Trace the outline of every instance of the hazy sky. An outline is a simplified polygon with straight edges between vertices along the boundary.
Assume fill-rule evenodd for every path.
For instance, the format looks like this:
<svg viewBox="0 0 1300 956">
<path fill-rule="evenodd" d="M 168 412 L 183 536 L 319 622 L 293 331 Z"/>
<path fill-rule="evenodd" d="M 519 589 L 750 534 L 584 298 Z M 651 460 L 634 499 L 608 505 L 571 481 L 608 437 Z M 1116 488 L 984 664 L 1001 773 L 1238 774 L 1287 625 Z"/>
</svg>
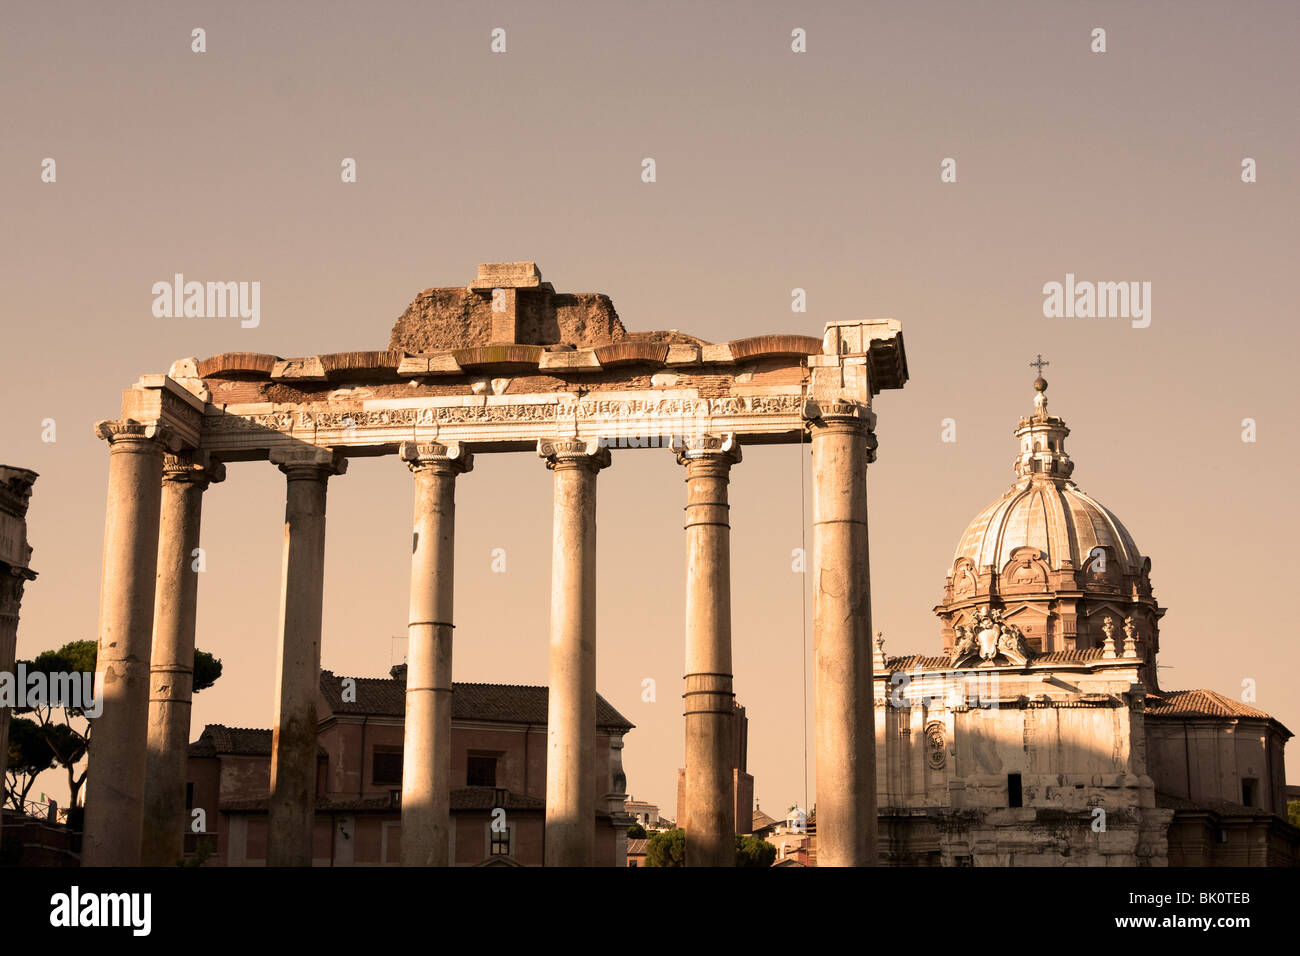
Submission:
<svg viewBox="0 0 1300 956">
<path fill-rule="evenodd" d="M 1244 679 L 1256 680 L 1259 706 L 1300 729 L 1293 591 L 1297 574 L 1295 359 L 1300 8 L 1292 3 L 956 3 L 444 3 L 8 4 L 0 18 L 0 271 L 2 290 L 0 461 L 38 470 L 28 529 L 40 578 L 26 589 L 18 655 L 96 635 L 108 452 L 90 424 L 119 414 L 120 389 L 182 357 L 244 350 L 289 356 L 386 347 L 391 323 L 422 288 L 468 284 L 479 262 L 534 259 L 557 290 L 608 292 L 629 330 L 677 328 L 714 342 L 777 331 L 819 335 L 827 321 L 892 316 L 903 323 L 912 382 L 878 398 L 880 457 L 869 473 L 873 622 L 892 653 L 938 650 L 943 577 L 965 523 L 1011 484 L 1015 421 L 1031 409 L 1034 354 L 1047 357 L 1052 411 L 1068 419 L 1078 484 L 1116 512 L 1152 561 L 1166 688 L 1207 687 L 1238 697 Z M 599 691 L 636 724 L 624 752 L 630 792 L 673 813 L 683 741 L 684 472 L 666 451 L 619 451 L 598 480 Z M 803 801 L 802 578 L 789 569 L 801 536 L 801 449 L 748 448 L 732 479 L 735 690 L 750 714 L 750 766 L 764 810 Z M 552 476 L 535 455 L 484 455 L 458 485 L 455 679 L 546 683 Z M 192 737 L 208 722 L 271 727 L 285 478 L 269 463 L 241 463 L 206 497 L 197 643 L 225 661 L 222 681 L 196 699 Z M 405 653 L 412 481 L 402 462 L 361 458 L 330 484 L 323 665 L 345 675 L 380 676 Z M 150 286 L 180 271 L 193 280 L 260 281 L 262 321 L 154 318 Z M 1082 280 L 1151 282 L 1151 320 L 1044 318 L 1042 286 L 1070 273 Z M 791 313 L 792 288 L 807 289 L 807 314 Z M 339 181 L 344 157 L 357 160 L 358 182 Z M 191 53 L 192 28 L 206 29 L 207 53 Z M 491 573 L 492 549 L 506 549 L 507 574 Z M 657 703 L 640 701 L 644 677 L 657 679 Z M 490 52 L 492 28 L 506 30 L 507 52 Z M 791 52 L 793 28 L 807 30 L 807 53 Z M 944 157 L 956 160 L 957 182 L 939 181 Z M 1242 183 L 1244 157 L 1257 160 L 1258 182 Z M 1091 53 L 1093 28 L 1106 29 L 1106 53 Z M 640 181 L 644 157 L 656 159 L 657 182 Z M 941 420 L 952 417 L 958 441 L 941 442 Z M 1257 442 L 1242 442 L 1242 419 L 1256 420 Z M 44 158 L 56 160 L 56 182 L 41 182 Z M 44 419 L 55 419 L 57 441 L 42 442 Z"/>
</svg>

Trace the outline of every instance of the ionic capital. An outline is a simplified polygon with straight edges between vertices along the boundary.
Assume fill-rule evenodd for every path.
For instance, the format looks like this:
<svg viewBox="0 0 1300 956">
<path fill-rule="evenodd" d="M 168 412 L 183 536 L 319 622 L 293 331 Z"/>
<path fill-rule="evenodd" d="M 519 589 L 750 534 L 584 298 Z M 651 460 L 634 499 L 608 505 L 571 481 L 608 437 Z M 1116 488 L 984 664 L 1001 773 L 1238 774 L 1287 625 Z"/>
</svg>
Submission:
<svg viewBox="0 0 1300 956">
<path fill-rule="evenodd" d="M 700 434 L 689 436 L 674 436 L 669 444 L 680 465 L 687 465 L 693 462 L 714 462 L 729 467 L 740 462 L 742 458 L 742 453 L 738 438 L 735 434 L 717 435 Z"/>
<path fill-rule="evenodd" d="M 878 442 L 874 431 L 877 419 L 875 413 L 867 407 L 855 402 L 841 401 L 820 402 L 811 399 L 805 402 L 802 414 L 806 426 L 814 438 L 820 434 L 849 433 L 862 436 L 866 445 L 866 459 L 868 464 L 875 462 Z"/>
<path fill-rule="evenodd" d="M 537 448 L 539 457 L 545 459 L 548 470 L 579 468 L 586 468 L 594 473 L 609 466 L 612 460 L 609 450 L 601 445 L 599 440 L 585 440 L 573 438 L 559 438 L 555 439 L 539 439 Z"/>
<path fill-rule="evenodd" d="M 285 448 L 273 448 L 269 454 L 269 460 L 280 468 L 290 480 L 323 480 L 335 475 L 341 475 L 347 471 L 347 460 L 341 451 L 333 448 L 303 444 Z"/>
<path fill-rule="evenodd" d="M 194 484 L 205 491 L 209 484 L 224 481 L 226 474 L 225 464 L 212 459 L 206 452 L 194 452 L 189 454 L 168 454 L 164 455 L 163 481 Z"/>
<path fill-rule="evenodd" d="M 475 457 L 458 443 L 448 443 L 407 441 L 400 444 L 399 455 L 408 465 L 413 474 L 425 471 L 456 475 L 472 471 Z"/>
<path fill-rule="evenodd" d="M 94 425 L 95 437 L 108 441 L 112 452 L 152 452 L 156 451 L 177 452 L 182 448 L 182 442 L 174 430 L 165 424 L 142 422 L 129 418 L 120 420 L 101 420 Z"/>
</svg>

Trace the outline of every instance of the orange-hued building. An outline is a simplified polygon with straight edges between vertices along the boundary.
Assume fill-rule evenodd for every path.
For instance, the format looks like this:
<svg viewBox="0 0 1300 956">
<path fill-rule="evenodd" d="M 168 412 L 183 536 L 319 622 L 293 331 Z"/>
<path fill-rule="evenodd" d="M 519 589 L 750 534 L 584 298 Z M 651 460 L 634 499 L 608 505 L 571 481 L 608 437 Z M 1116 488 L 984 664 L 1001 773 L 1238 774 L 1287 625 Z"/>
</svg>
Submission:
<svg viewBox="0 0 1300 956">
<path fill-rule="evenodd" d="M 548 688 L 543 686 L 455 683 L 452 704 L 451 854 L 454 865 L 542 865 L 544 844 Z M 406 668 L 398 666 L 389 678 L 343 678 L 322 670 L 318 703 L 318 754 L 313 861 L 315 865 L 394 865 L 400 863 L 401 791 Z M 265 865 L 272 731 L 209 724 L 188 751 L 187 807 L 203 811 L 206 834 L 187 835 L 187 855 L 205 841 L 211 850 L 205 865 Z M 595 763 L 596 789 L 596 865 L 625 866 L 627 829 L 634 820 L 624 812 L 626 784 L 621 757 L 624 735 L 634 726 L 598 695 Z"/>
</svg>

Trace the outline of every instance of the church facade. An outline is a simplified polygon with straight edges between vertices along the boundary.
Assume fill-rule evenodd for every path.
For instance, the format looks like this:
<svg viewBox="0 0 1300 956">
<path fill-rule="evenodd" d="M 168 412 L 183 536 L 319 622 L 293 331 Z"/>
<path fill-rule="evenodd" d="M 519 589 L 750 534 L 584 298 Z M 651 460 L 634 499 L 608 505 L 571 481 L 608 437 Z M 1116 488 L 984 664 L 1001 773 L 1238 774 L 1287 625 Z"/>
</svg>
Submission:
<svg viewBox="0 0 1300 956">
<path fill-rule="evenodd" d="M 1019 447 L 1013 487 L 976 516 L 959 540 L 936 613 L 941 623 L 941 654 L 888 657 L 877 633 L 873 663 L 880 858 L 885 864 L 1031 866 L 1295 865 L 1300 858 L 1300 831 L 1286 823 L 1284 747 L 1292 732 L 1266 713 L 1212 690 L 1163 691 L 1156 676 L 1161 609 L 1151 588 L 1151 565 L 1117 517 L 1072 481 L 1074 465 L 1065 450 L 1066 422 L 1047 412 L 1046 380 L 1035 380 L 1034 410 L 1015 429 Z"/>
</svg>

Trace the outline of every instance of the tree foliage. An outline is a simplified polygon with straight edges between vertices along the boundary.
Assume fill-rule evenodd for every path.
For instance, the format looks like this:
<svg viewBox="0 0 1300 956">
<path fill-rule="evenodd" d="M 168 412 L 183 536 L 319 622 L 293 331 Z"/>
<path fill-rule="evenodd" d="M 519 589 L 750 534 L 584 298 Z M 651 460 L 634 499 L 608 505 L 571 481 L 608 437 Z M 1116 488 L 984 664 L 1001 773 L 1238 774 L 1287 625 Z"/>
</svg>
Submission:
<svg viewBox="0 0 1300 956">
<path fill-rule="evenodd" d="M 751 835 L 736 835 L 736 867 L 771 867 L 775 860 L 777 851 L 776 846 L 766 841 Z"/>
<path fill-rule="evenodd" d="M 627 828 L 627 835 L 629 839 L 646 839 L 648 835 L 643 825 L 639 823 L 635 823 Z"/>
<path fill-rule="evenodd" d="M 645 867 L 685 867 L 685 832 L 681 829 L 674 829 L 660 832 L 649 838 L 646 850 Z"/>
<path fill-rule="evenodd" d="M 63 705 L 56 706 L 48 704 L 15 709 L 32 713 L 40 733 L 52 756 L 52 763 L 43 769 L 55 765 L 65 767 L 70 795 L 70 807 L 77 808 L 89 765 L 77 772 L 77 767 L 87 755 L 91 745 L 92 723 L 82 708 Z M 55 674 L 94 673 L 96 669 L 98 645 L 94 639 L 68 642 L 57 650 L 44 651 L 31 661 L 23 662 L 27 673 L 43 672 L 50 683 Z M 222 662 L 209 653 L 195 649 L 192 693 L 197 693 L 213 685 L 222 675 Z M 61 711 L 62 720 L 56 719 L 56 711 Z"/>
<path fill-rule="evenodd" d="M 9 729 L 8 756 L 5 778 L 5 791 L 6 801 L 11 808 L 21 811 L 37 775 L 53 766 L 55 757 L 38 724 L 30 719 L 15 716 L 11 720 Z"/>
</svg>

